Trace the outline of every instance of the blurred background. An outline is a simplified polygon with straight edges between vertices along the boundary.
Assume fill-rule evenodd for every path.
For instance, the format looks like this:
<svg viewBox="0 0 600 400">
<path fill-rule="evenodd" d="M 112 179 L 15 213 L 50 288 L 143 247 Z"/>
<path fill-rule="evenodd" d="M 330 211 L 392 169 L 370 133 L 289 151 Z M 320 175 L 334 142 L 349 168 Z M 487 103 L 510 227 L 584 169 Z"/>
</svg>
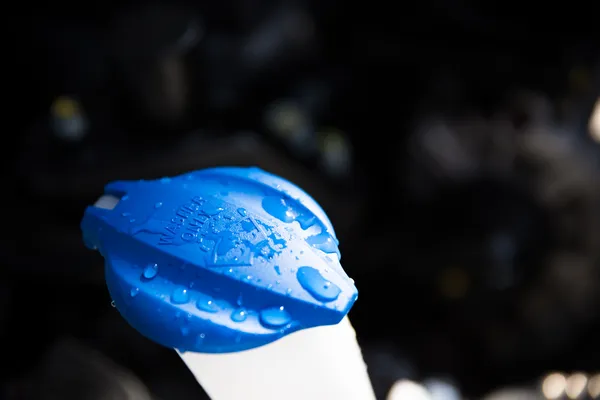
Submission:
<svg viewBox="0 0 600 400">
<path fill-rule="evenodd" d="M 249 0 L 216 1 L 51 2 L 42 13 L 23 2 L 6 18 L 13 42 L 5 51 L 5 89 L 14 108 L 4 115 L 18 125 L 4 128 L 1 160 L 4 164 L 3 226 L 0 243 L 0 357 L 3 362 L 0 399 L 158 400 L 207 398 L 175 353 L 146 340 L 129 327 L 110 304 L 99 254 L 84 249 L 78 225 L 85 206 L 93 202 L 109 180 L 160 177 L 218 165 L 258 166 L 295 182 L 316 198 L 330 216 L 340 239 L 343 267 L 356 280 L 361 296 L 351 313 L 378 398 L 396 399 L 399 391 L 421 386 L 436 400 L 475 399 L 600 399 L 600 42 L 593 2 L 546 3 L 542 8 L 521 1 L 490 5 L 470 0 L 423 1 L 415 3 Z"/>
</svg>

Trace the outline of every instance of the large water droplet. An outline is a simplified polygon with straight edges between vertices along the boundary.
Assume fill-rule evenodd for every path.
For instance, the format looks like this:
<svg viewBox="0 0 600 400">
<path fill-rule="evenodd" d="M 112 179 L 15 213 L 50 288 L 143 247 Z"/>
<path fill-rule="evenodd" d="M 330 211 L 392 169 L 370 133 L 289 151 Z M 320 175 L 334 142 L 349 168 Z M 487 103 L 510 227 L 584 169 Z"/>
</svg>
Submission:
<svg viewBox="0 0 600 400">
<path fill-rule="evenodd" d="M 135 287 L 130 289 L 130 296 L 133 297 L 137 296 L 139 293 L 139 288 Z"/>
<path fill-rule="evenodd" d="M 261 311 L 260 316 L 260 320 L 262 324 L 266 326 L 275 328 L 283 326 L 289 323 L 291 319 L 291 317 L 287 311 L 282 307 L 269 308 Z"/>
<path fill-rule="evenodd" d="M 175 304 L 183 304 L 188 302 L 189 300 L 189 294 L 187 289 L 185 288 L 177 288 L 173 290 L 171 297 L 171 302 Z"/>
<path fill-rule="evenodd" d="M 287 203 L 286 199 L 280 197 L 272 196 L 268 196 L 263 199 L 262 204 L 265 211 L 274 217 L 284 222 L 289 223 L 294 221 L 299 214 Z"/>
<path fill-rule="evenodd" d="M 158 265 L 156 264 L 148 264 L 144 269 L 143 274 L 144 278 L 148 279 L 152 279 L 157 275 L 158 271 Z"/>
<path fill-rule="evenodd" d="M 341 291 L 339 287 L 325 279 L 320 273 L 319 271 L 311 267 L 300 267 L 297 272 L 297 278 L 301 286 L 315 298 L 320 301 L 327 302 L 337 299 Z"/>
<path fill-rule="evenodd" d="M 317 235 L 311 236 L 306 239 L 306 242 L 312 246 L 326 253 L 334 253 L 340 256 L 337 241 L 327 232 L 325 231 Z"/>
<path fill-rule="evenodd" d="M 208 215 L 211 216 L 219 214 L 223 209 L 224 208 L 215 205 L 208 202 L 206 202 L 202 207 L 202 211 Z"/>
<path fill-rule="evenodd" d="M 241 225 L 243 230 L 247 232 L 251 232 L 256 229 L 254 223 L 247 219 L 247 220 L 242 221 Z"/>
<path fill-rule="evenodd" d="M 206 295 L 202 294 L 200 294 L 196 302 L 196 307 L 200 310 L 211 313 L 215 313 L 215 312 L 219 311 L 219 307 L 214 301 L 212 298 Z"/>
<path fill-rule="evenodd" d="M 231 314 L 231 319 L 236 322 L 242 322 L 246 320 L 247 316 L 247 312 L 245 309 L 241 308 L 236 310 Z"/>
</svg>

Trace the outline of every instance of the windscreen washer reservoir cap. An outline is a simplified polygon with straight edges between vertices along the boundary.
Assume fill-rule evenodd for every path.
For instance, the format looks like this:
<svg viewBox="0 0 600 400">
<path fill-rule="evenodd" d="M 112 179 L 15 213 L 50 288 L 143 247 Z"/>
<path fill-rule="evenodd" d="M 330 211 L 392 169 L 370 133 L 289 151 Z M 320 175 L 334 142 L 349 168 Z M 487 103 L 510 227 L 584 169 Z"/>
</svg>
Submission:
<svg viewBox="0 0 600 400">
<path fill-rule="evenodd" d="M 127 321 L 142 334 L 159 344 L 184 351 L 211 353 L 236 352 L 261 346 L 301 329 L 338 323 L 347 314 L 357 298 L 357 288 L 341 267 L 337 240 L 331 223 L 322 209 L 310 196 L 290 182 L 256 168 L 221 167 L 188 173 L 177 177 L 148 181 L 117 181 L 107 185 L 102 200 L 87 209 L 81 224 L 85 243 L 89 248 L 98 249 L 105 259 L 106 282 L 115 306 Z"/>
</svg>

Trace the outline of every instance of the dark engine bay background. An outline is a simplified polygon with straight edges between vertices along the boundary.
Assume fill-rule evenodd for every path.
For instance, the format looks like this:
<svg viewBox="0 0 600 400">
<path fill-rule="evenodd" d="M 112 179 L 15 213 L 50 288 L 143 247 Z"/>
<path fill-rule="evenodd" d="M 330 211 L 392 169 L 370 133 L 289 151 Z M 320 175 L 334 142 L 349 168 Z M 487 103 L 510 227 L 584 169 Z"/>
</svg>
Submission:
<svg viewBox="0 0 600 400">
<path fill-rule="evenodd" d="M 174 352 L 152 344 L 127 326 L 112 306 L 104 284 L 102 259 L 83 248 L 78 225 L 85 206 L 95 200 L 109 180 L 154 178 L 217 165 L 255 165 L 294 181 L 317 199 L 331 217 L 340 238 L 343 264 L 362 294 L 351 314 L 377 394 L 383 399 L 395 380 L 449 382 L 466 397 L 477 398 L 504 387 L 526 388 L 541 395 L 543 377 L 554 371 L 586 374 L 590 389 L 576 398 L 592 398 L 592 382 L 600 367 L 600 136 L 595 141 L 589 121 L 600 93 L 600 48 L 593 4 L 562 3 L 485 5 L 465 0 L 425 1 L 415 3 L 237 0 L 228 2 L 54 2 L 41 12 L 24 3 L 6 18 L 13 43 L 6 52 L 5 92 L 13 107 L 7 114 L 2 146 L 4 227 L 0 242 L 0 328 L 3 369 L 0 397 L 17 399 L 200 399 L 204 394 Z"/>
</svg>

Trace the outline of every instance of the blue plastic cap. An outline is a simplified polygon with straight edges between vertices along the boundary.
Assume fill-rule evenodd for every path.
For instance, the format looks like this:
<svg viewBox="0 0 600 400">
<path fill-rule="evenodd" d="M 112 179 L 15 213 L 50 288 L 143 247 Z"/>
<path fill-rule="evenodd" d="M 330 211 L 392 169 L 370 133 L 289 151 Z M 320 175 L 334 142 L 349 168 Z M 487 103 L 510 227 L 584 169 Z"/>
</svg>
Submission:
<svg viewBox="0 0 600 400">
<path fill-rule="evenodd" d="M 288 181 L 255 168 L 213 168 L 153 181 L 117 181 L 106 186 L 105 193 L 121 199 L 113 209 L 88 207 L 81 225 L 86 245 L 101 252 L 106 262 L 106 281 L 115 306 L 129 323 L 146 337 L 165 346 L 181 350 L 209 353 L 235 352 L 264 345 L 295 331 L 316 326 L 336 324 L 348 313 L 357 297 L 357 290 L 340 265 L 340 256 L 333 227 L 321 207 L 306 193 Z"/>
</svg>

